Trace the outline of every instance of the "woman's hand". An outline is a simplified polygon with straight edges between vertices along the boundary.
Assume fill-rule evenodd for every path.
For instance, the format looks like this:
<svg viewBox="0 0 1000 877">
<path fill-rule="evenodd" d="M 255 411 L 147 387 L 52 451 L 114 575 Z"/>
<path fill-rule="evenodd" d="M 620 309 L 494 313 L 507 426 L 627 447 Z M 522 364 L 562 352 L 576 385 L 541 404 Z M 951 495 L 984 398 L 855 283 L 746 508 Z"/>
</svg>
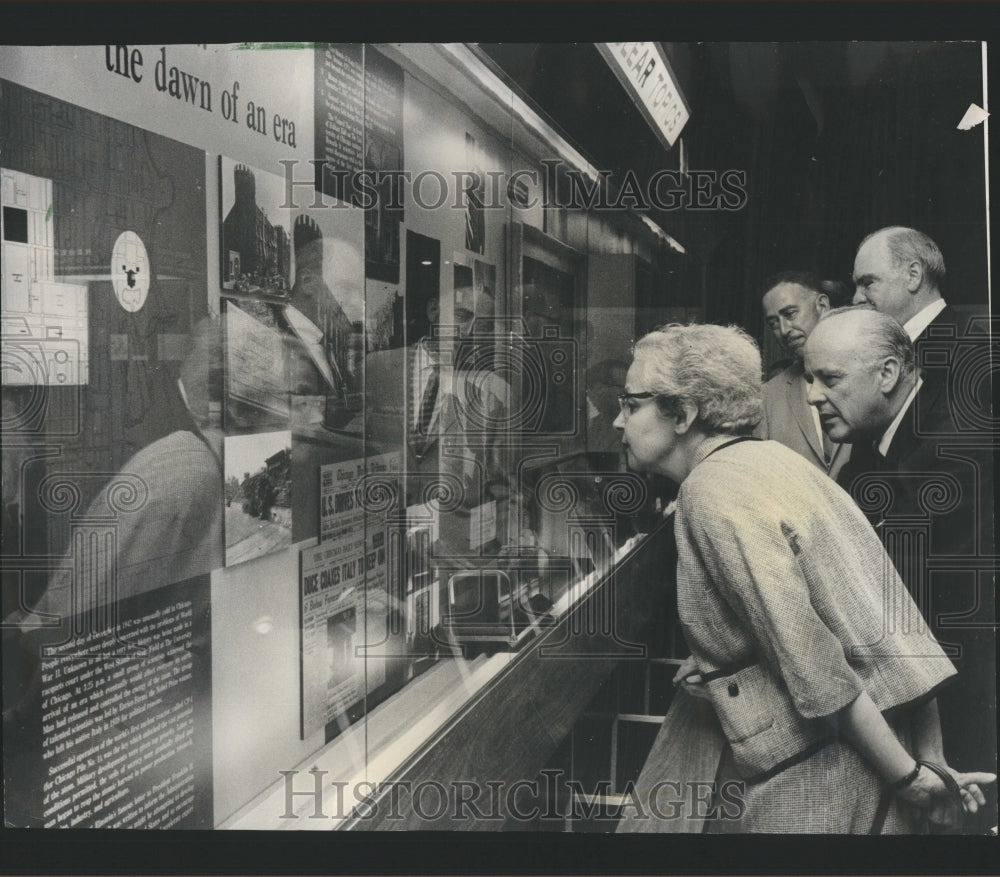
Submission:
<svg viewBox="0 0 1000 877">
<path fill-rule="evenodd" d="M 897 793 L 906 802 L 919 808 L 928 810 L 928 818 L 932 824 L 946 827 L 955 825 L 958 817 L 947 789 L 943 781 L 932 771 L 922 767 L 915 780 L 909 785 Z M 982 789 L 995 783 L 997 778 L 995 774 L 980 772 L 960 773 L 949 767 L 945 766 L 960 788 L 964 810 L 969 813 L 976 813 L 980 806 L 985 806 L 986 800 Z"/>
<path fill-rule="evenodd" d="M 711 700 L 711 696 L 705 684 L 701 681 L 701 677 L 697 663 L 691 654 L 679 667 L 673 679 L 674 686 L 681 688 L 694 697 Z"/>
</svg>

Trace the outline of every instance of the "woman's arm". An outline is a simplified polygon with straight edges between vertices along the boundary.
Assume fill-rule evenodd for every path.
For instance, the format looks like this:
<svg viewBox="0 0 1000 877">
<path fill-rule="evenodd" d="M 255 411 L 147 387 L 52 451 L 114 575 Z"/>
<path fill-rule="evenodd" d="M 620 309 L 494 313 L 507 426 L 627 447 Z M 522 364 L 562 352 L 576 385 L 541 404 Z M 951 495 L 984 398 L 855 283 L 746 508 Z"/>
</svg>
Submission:
<svg viewBox="0 0 1000 877">
<path fill-rule="evenodd" d="M 892 784 L 909 775 L 915 766 L 915 760 L 900 743 L 867 692 L 862 692 L 856 699 L 837 714 L 842 734 L 888 784 Z M 941 737 L 936 702 L 932 701 L 919 709 L 915 719 L 915 748 L 921 760 L 933 760 L 943 764 L 941 753 Z M 922 808 L 930 808 L 938 798 L 947 797 L 947 790 L 940 778 L 929 770 L 921 769 L 914 780 L 896 793 L 909 803 Z M 996 775 L 986 773 L 970 773 L 962 774 L 951 771 L 962 790 L 963 802 L 967 810 L 973 813 L 986 803 L 980 786 L 995 783 Z"/>
<path fill-rule="evenodd" d="M 917 759 L 928 761 L 944 765 L 946 762 L 943 750 L 943 745 L 937 700 L 932 699 L 915 710 L 913 716 L 913 739 L 914 751 Z"/>
<path fill-rule="evenodd" d="M 915 761 L 898 740 L 867 692 L 863 692 L 837 714 L 842 734 L 877 772 L 882 778 L 891 783 L 907 776 L 912 771 Z"/>
</svg>

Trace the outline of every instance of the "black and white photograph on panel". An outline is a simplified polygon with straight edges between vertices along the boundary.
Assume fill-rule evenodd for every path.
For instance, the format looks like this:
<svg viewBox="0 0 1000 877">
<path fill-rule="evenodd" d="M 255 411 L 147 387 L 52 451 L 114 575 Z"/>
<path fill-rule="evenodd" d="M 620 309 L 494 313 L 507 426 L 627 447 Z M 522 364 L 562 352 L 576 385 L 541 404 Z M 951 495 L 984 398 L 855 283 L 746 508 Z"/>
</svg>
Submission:
<svg viewBox="0 0 1000 877">
<path fill-rule="evenodd" d="M 291 214 L 290 209 L 279 206 L 285 204 L 284 180 L 281 176 L 220 156 L 221 221 L 222 237 L 220 252 L 222 287 L 226 292 L 260 301 L 285 302 L 290 292 L 293 264 Z"/>
<path fill-rule="evenodd" d="M 365 318 L 378 310 L 374 302 L 368 304 L 364 276 L 364 210 L 344 203 L 312 210 L 307 198 L 293 219 L 294 281 L 282 315 L 293 336 L 293 345 L 308 357 L 290 387 L 294 421 L 361 433 L 363 408 L 363 367 L 366 344 Z M 309 381 L 301 374 L 303 370 L 323 379 Z"/>
<path fill-rule="evenodd" d="M 225 558 L 227 567 L 243 563 L 290 547 L 292 530 L 291 431 L 279 432 L 226 437 L 224 450 L 225 472 Z"/>
</svg>

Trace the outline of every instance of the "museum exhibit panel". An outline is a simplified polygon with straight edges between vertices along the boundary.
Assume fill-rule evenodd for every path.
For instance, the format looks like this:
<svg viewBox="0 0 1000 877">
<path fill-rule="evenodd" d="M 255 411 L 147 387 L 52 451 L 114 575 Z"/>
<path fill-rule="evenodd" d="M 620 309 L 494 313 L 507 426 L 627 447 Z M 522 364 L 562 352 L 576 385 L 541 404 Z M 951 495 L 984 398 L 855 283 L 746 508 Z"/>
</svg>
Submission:
<svg viewBox="0 0 1000 877">
<path fill-rule="evenodd" d="M 884 57 L 828 45 L 843 67 L 799 89 L 797 106 L 780 108 L 802 67 L 794 48 L 641 44 L 306 44 L 0 47 L 0 171 L 2 186 L 3 549 L 2 553 L 4 824 L 18 828 L 389 829 L 612 831 L 672 704 L 674 672 L 688 654 L 677 622 L 672 511 L 676 485 L 628 470 L 616 425 L 634 341 L 660 324 L 738 322 L 759 339 L 768 365 L 782 356 L 759 314 L 759 283 L 788 260 L 845 280 L 856 243 L 896 209 L 903 184 L 892 174 L 869 213 L 852 213 L 858 179 L 835 197 L 848 117 L 815 109 L 821 93 L 840 111 L 861 88 L 881 101 L 923 99 L 902 81 L 918 68 L 965 87 L 979 76 L 977 46 L 931 47 Z M 906 161 L 938 171 L 926 182 L 955 271 L 958 307 L 986 303 L 982 134 L 907 151 Z M 669 831 L 700 831 L 705 800 L 681 789 Z M 839 237 L 824 251 L 825 229 L 801 220 L 830 200 Z M 907 121 L 864 135 L 883 153 Z M 888 86 L 861 77 L 870 63 L 889 65 Z"/>
</svg>

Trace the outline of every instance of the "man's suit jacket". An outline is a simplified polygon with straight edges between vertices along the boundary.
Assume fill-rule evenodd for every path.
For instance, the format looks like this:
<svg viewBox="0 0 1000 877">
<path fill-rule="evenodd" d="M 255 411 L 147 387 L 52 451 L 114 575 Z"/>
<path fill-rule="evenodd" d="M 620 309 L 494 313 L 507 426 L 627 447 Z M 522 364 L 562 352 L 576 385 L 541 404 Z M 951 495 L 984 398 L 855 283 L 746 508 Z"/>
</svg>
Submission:
<svg viewBox="0 0 1000 877">
<path fill-rule="evenodd" d="M 763 385 L 763 418 L 756 431 L 758 437 L 777 441 L 797 452 L 834 479 L 851 455 L 850 445 L 836 445 L 829 464 L 825 458 L 823 446 L 816 429 L 815 419 L 806 398 L 807 387 L 801 362 L 795 362 Z"/>
<path fill-rule="evenodd" d="M 914 341 L 916 363 L 927 386 L 941 390 L 946 394 L 948 420 L 942 420 L 937 410 L 918 413 L 918 428 L 927 433 L 920 423 L 924 416 L 936 418 L 932 428 L 967 437 L 979 430 L 989 429 L 992 421 L 990 379 L 990 347 L 995 335 L 991 338 L 989 318 L 979 309 L 956 309 L 947 305 Z"/>
<path fill-rule="evenodd" d="M 967 317 L 962 315 L 953 307 L 946 305 L 914 340 L 914 344 L 918 345 L 929 342 L 960 338 L 963 334 L 966 327 Z"/>
<path fill-rule="evenodd" d="M 996 669 L 995 594 L 990 557 L 994 554 L 992 441 L 989 434 L 961 428 L 946 380 L 925 381 L 907 411 L 883 459 L 879 458 L 871 442 L 855 442 L 852 460 L 840 471 L 840 482 L 870 518 L 935 635 L 959 669 L 959 679 L 952 689 L 942 694 L 940 704 L 946 752 L 952 765 L 965 770 L 994 770 L 996 766 Z"/>
</svg>

